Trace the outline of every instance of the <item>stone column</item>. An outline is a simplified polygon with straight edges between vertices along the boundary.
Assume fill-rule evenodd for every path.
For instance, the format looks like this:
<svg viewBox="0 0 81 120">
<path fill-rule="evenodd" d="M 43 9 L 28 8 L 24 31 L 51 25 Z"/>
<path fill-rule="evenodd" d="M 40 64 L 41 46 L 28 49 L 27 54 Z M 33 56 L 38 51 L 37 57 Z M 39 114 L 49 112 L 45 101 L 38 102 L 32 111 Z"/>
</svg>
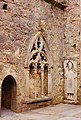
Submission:
<svg viewBox="0 0 81 120">
<path fill-rule="evenodd" d="M 66 100 L 68 96 L 67 93 L 67 77 L 65 76 L 64 84 L 64 88 L 65 94 L 64 92 L 65 96 L 65 98 Z"/>
<path fill-rule="evenodd" d="M 52 69 L 48 68 L 48 96 L 51 96 L 52 92 L 52 81 L 51 70 Z"/>
<path fill-rule="evenodd" d="M 34 83 L 35 91 L 35 100 L 37 97 L 37 93 L 36 89 L 37 83 L 35 78 L 35 85 Z M 36 77 L 37 71 L 37 63 L 35 63 L 34 69 L 34 73 Z"/>
<path fill-rule="evenodd" d="M 41 97 L 44 97 L 44 67 L 42 65 L 41 72 L 41 85 L 42 83 L 41 88 Z"/>
<path fill-rule="evenodd" d="M 30 69 L 27 69 L 27 70 L 26 74 L 27 72 L 26 78 L 27 76 L 26 83 L 26 93 L 28 98 L 29 96 L 29 79 Z"/>
</svg>

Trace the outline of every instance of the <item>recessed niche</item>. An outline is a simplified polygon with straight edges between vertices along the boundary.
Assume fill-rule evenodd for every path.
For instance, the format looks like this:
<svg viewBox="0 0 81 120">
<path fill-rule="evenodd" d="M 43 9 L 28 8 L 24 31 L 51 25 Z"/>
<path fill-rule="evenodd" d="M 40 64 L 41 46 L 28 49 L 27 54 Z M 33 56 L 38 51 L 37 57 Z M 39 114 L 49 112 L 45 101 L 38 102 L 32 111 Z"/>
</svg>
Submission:
<svg viewBox="0 0 81 120">
<path fill-rule="evenodd" d="M 4 10 L 7 10 L 7 4 L 4 4 L 3 7 Z"/>
<path fill-rule="evenodd" d="M 33 99 L 40 98 L 47 96 L 48 96 L 48 84 L 49 86 L 48 79 L 48 63 L 46 57 L 46 50 L 44 46 L 44 44 L 43 37 L 40 38 L 39 36 L 35 41 L 33 45 L 32 45 L 30 58 L 29 71 L 29 79 L 30 83 L 29 90 L 29 96 L 32 100 L 33 97 Z"/>
</svg>

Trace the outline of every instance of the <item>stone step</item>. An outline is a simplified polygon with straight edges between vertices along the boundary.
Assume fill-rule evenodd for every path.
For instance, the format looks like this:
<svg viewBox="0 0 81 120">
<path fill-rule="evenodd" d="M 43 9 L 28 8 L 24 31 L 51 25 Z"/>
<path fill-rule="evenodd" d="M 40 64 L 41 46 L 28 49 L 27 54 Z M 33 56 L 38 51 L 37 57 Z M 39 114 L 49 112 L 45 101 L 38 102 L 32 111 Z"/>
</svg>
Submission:
<svg viewBox="0 0 81 120">
<path fill-rule="evenodd" d="M 77 105 L 78 103 L 78 101 L 76 100 L 64 100 L 64 103 Z"/>
</svg>

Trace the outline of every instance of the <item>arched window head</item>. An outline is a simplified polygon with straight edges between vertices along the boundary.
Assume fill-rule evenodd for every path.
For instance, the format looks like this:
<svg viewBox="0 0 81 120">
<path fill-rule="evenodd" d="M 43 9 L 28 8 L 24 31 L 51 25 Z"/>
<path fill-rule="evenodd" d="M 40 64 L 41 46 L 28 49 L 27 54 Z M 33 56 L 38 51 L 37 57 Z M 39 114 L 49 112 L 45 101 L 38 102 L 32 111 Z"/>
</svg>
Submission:
<svg viewBox="0 0 81 120">
<path fill-rule="evenodd" d="M 30 62 L 29 66 L 34 63 L 35 65 L 36 63 L 37 69 L 38 69 L 42 67 L 43 66 L 45 66 L 45 64 L 48 64 L 46 54 L 46 50 L 44 45 L 44 41 L 42 36 L 39 36 L 35 41 L 32 47 L 31 51 Z"/>
</svg>

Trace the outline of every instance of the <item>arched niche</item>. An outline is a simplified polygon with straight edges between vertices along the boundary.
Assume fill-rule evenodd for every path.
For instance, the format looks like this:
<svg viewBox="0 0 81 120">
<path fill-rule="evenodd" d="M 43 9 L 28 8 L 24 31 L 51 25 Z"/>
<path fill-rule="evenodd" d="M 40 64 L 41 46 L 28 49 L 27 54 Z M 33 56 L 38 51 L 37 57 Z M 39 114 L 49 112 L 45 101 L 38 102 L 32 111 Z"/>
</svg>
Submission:
<svg viewBox="0 0 81 120">
<path fill-rule="evenodd" d="M 11 109 L 12 111 L 16 111 L 16 104 L 17 90 L 17 86 L 16 81 L 13 76 L 9 75 L 5 77 L 2 83 L 1 88 L 1 109 L 4 108 Z"/>
</svg>

